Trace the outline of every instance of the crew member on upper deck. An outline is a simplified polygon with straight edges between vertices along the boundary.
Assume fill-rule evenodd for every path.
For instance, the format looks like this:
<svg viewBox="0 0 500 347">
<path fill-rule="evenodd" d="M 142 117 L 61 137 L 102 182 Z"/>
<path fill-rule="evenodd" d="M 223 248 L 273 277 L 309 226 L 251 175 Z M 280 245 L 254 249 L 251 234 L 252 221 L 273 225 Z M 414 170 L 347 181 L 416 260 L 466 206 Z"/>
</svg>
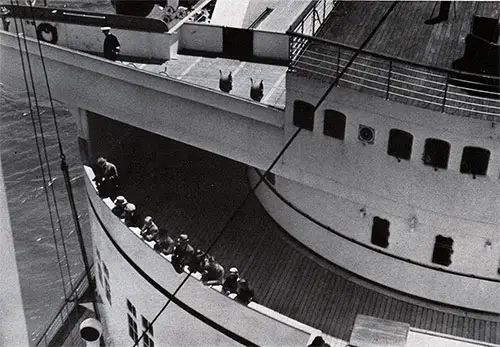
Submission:
<svg viewBox="0 0 500 347">
<path fill-rule="evenodd" d="M 105 58 L 114 61 L 116 61 L 118 55 L 120 51 L 120 44 L 116 36 L 110 33 L 111 28 L 109 27 L 102 27 L 101 29 L 103 32 L 105 36 L 103 52 Z"/>
<path fill-rule="evenodd" d="M 97 165 L 98 167 L 96 171 L 94 180 L 96 183 L 97 188 L 101 197 L 115 197 L 118 189 L 118 174 L 117 169 L 115 165 L 109 162 L 103 157 L 99 157 L 97 161 Z"/>
</svg>

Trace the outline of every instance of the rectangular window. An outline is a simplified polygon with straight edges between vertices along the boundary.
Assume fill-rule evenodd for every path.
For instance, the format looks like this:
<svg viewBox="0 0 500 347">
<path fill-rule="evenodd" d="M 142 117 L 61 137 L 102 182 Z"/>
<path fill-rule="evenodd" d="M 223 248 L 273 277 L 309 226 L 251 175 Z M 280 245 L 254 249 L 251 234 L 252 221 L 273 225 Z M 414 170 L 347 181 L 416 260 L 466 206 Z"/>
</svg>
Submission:
<svg viewBox="0 0 500 347">
<path fill-rule="evenodd" d="M 387 151 L 388 155 L 394 156 L 398 159 L 410 160 L 411 154 L 412 149 L 413 135 L 407 132 L 397 129 L 391 129 L 389 135 L 388 149 Z"/>
<path fill-rule="evenodd" d="M 450 149 L 450 144 L 447 142 L 442 140 L 429 138 L 430 139 L 426 139 L 424 150 L 423 161 L 425 165 L 433 166 L 435 169 L 439 168 L 446 169 L 448 164 L 449 155 Z"/>
<path fill-rule="evenodd" d="M 384 248 L 388 247 L 389 243 L 388 239 L 390 234 L 389 229 L 389 225 L 390 225 L 389 221 L 378 217 L 374 217 L 373 220 L 371 240 L 371 243 Z"/>
<path fill-rule="evenodd" d="M 345 132 L 346 120 L 346 116 L 342 113 L 338 111 L 329 109 L 324 111 L 324 119 L 323 134 L 337 139 L 344 140 Z"/>
<path fill-rule="evenodd" d="M 436 236 L 433 254 L 432 257 L 432 262 L 441 265 L 448 266 L 452 263 L 451 258 L 453 251 L 453 239 L 439 235 Z"/>
<path fill-rule="evenodd" d="M 464 147 L 461 161 L 460 172 L 463 173 L 472 174 L 473 176 L 478 175 L 486 175 L 490 156 L 490 151 L 482 148 L 476 147 Z"/>
<path fill-rule="evenodd" d="M 154 335 L 153 328 L 152 324 L 143 316 L 141 316 L 142 318 L 142 323 L 143 329 L 145 332 L 149 325 L 149 328 L 144 336 L 144 342 L 143 346 L 146 347 L 154 347 L 154 343 L 153 338 Z"/>
<path fill-rule="evenodd" d="M 135 319 L 128 314 L 128 324 L 129 336 L 132 338 L 133 342 L 137 342 L 138 340 L 138 335 L 137 324 L 135 321 Z"/>
<path fill-rule="evenodd" d="M 312 132 L 314 124 L 314 107 L 312 104 L 299 100 L 294 101 L 293 118 L 293 124 L 298 127 L 306 129 Z"/>
</svg>

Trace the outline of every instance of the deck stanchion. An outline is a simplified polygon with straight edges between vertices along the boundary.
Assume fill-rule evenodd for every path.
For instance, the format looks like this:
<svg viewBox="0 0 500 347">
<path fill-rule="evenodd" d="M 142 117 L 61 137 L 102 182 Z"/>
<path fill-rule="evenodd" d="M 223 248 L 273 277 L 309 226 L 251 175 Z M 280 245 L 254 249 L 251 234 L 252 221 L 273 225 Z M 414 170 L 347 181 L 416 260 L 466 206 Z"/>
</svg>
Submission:
<svg viewBox="0 0 500 347">
<path fill-rule="evenodd" d="M 389 98 L 390 88 L 390 84 L 392 69 L 392 65 L 393 61 L 391 59 L 389 62 L 388 78 L 387 79 L 386 95 L 385 99 L 387 100 Z"/>
<path fill-rule="evenodd" d="M 447 96 L 447 92 L 449 83 L 449 75 L 447 72 L 446 76 L 446 80 L 444 92 L 442 104 L 441 111 L 443 113 L 445 109 L 446 100 Z"/>
<path fill-rule="evenodd" d="M 339 73 L 340 63 L 340 58 L 341 48 L 342 47 L 338 46 L 337 57 L 337 66 L 336 75 L 337 77 Z"/>
</svg>

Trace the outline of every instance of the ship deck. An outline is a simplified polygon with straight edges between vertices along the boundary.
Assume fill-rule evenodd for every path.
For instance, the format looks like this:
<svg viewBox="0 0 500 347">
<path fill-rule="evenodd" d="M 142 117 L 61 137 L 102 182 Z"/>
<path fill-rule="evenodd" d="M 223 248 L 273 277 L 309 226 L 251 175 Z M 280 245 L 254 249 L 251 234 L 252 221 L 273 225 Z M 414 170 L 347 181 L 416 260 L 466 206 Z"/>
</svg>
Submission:
<svg viewBox="0 0 500 347">
<path fill-rule="evenodd" d="M 363 314 L 408 323 L 413 327 L 471 339 L 500 344 L 500 315 L 469 311 L 409 296 L 365 280 L 344 270 L 320 257 L 293 239 L 272 220 L 253 195 L 227 228 L 211 252 L 226 269 L 236 265 L 242 277 L 248 279 L 256 294 L 256 302 L 298 321 L 318 329 L 332 336 L 348 341 L 356 315 Z M 103 155 L 116 164 L 121 174 L 122 190 L 123 195 L 138 206 L 138 211 L 143 215 L 151 215 L 159 226 L 168 229 L 174 238 L 182 233 L 189 234 L 193 247 L 203 249 L 212 242 L 224 226 L 232 212 L 250 190 L 244 165 L 216 155 L 109 120 L 113 125 L 102 127 L 102 117 L 89 117 L 89 125 L 99 143 L 92 144 L 94 155 Z M 134 148 L 134 156 L 130 156 L 130 148 Z"/>
<path fill-rule="evenodd" d="M 286 91 L 285 87 L 287 67 L 269 65 L 219 58 L 213 58 L 199 57 L 184 55 L 175 55 L 172 59 L 161 65 L 150 65 L 142 64 L 140 65 L 132 64 L 138 68 L 148 71 L 166 75 L 173 78 L 190 83 L 193 83 L 210 89 L 219 90 L 219 84 L 220 70 L 226 75 L 231 71 L 233 78 L 233 88 L 230 94 L 250 100 L 250 77 L 256 84 L 263 80 L 264 88 L 263 97 L 261 103 L 284 110 L 286 98 Z"/>
<path fill-rule="evenodd" d="M 429 66 L 450 69 L 453 61 L 463 56 L 465 45 L 465 38 L 470 31 L 473 16 L 478 15 L 498 19 L 500 11 L 500 3 L 491 1 L 452 1 L 448 20 L 434 25 L 428 25 L 423 22 L 432 17 L 436 17 L 439 12 L 439 3 L 432 1 L 401 1 L 395 8 L 368 44 L 366 50 L 418 63 Z M 342 1 L 323 28 L 316 36 L 356 47 L 360 46 L 389 8 L 393 2 L 379 1 Z"/>
</svg>

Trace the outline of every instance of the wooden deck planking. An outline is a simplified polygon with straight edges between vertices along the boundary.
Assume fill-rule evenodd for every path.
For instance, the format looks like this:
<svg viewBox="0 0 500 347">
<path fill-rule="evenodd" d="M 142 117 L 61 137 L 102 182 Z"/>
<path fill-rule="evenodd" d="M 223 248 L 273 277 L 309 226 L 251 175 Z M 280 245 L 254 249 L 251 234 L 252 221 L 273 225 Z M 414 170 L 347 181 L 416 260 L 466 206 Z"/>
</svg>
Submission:
<svg viewBox="0 0 500 347">
<path fill-rule="evenodd" d="M 413 1 L 415 2 L 400 2 L 374 36 L 366 49 L 379 53 L 393 55 L 400 58 L 438 67 L 451 68 L 451 63 L 462 56 L 464 50 L 465 36 L 469 33 L 471 20 L 475 10 L 474 2 L 455 2 L 451 5 L 448 21 L 433 25 L 427 25 L 423 22 L 431 17 L 435 2 Z M 390 6 L 389 2 L 350 2 L 342 2 L 348 13 L 344 16 L 332 16 L 326 24 L 321 36 L 325 38 L 358 47 L 368 35 Z M 500 4 L 491 1 L 480 5 L 487 13 L 499 13 Z M 439 9 L 439 4 L 434 11 L 433 17 L 437 16 Z M 456 15 L 453 7 L 456 6 Z"/>
<path fill-rule="evenodd" d="M 464 320 L 463 316 L 447 313 L 447 308 L 435 305 L 433 309 L 421 307 L 418 299 L 405 300 L 399 295 L 392 297 L 386 288 L 378 290 L 374 284 L 363 286 L 363 280 L 351 275 L 347 278 L 345 272 L 306 250 L 297 251 L 298 244 L 284 233 L 265 212 L 253 196 L 246 205 L 242 213 L 235 218 L 211 252 L 227 270 L 236 265 L 255 290 L 258 302 L 283 314 L 288 313 L 292 319 L 307 323 L 333 336 L 348 339 L 354 316 L 360 313 L 408 322 L 415 327 L 422 327 L 430 317 L 443 315 L 442 324 L 456 336 L 474 336 L 476 322 Z M 156 156 L 138 164 L 117 149 L 105 155 L 124 172 L 122 182 L 125 197 L 154 218 L 160 226 L 170 229 L 174 237 L 183 232 L 189 235 L 195 248 L 210 243 L 225 223 L 232 210 L 243 198 L 248 190 L 244 167 L 229 160 L 135 129 L 133 134 L 141 139 L 132 146 L 130 139 L 123 139 L 125 148 L 134 148 L 138 158 L 146 158 L 141 153 L 150 153 L 153 147 Z M 497 343 L 500 336 L 499 325 L 494 321 L 484 321 L 484 336 L 487 341 Z M 122 125 L 117 124 L 109 132 L 125 133 Z M 110 146 L 104 142 L 115 139 L 110 136 L 102 143 L 96 144 L 94 148 Z M 435 330 L 447 332 L 444 328 L 438 329 L 436 322 Z M 143 174 L 152 171 L 152 176 Z"/>
</svg>

